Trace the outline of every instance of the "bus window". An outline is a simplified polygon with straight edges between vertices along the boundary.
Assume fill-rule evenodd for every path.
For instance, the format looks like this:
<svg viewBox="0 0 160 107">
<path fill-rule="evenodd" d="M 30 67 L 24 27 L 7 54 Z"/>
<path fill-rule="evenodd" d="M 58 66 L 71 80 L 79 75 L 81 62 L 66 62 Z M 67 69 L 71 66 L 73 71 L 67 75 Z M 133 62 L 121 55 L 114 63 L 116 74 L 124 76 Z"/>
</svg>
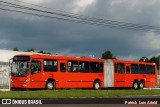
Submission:
<svg viewBox="0 0 160 107">
<path fill-rule="evenodd" d="M 147 64 L 146 69 L 147 67 L 146 74 L 155 74 L 155 70 L 154 66 L 150 65 L 148 65 Z"/>
<path fill-rule="evenodd" d="M 100 72 L 103 73 L 103 63 L 100 63 Z"/>
<path fill-rule="evenodd" d="M 138 74 L 138 64 L 131 64 L 131 70 L 132 74 Z"/>
<path fill-rule="evenodd" d="M 64 63 L 60 63 L 60 71 L 62 72 L 66 72 L 66 64 Z"/>
<path fill-rule="evenodd" d="M 31 64 L 31 70 L 32 74 L 35 74 L 41 72 L 41 62 L 39 61 L 32 61 Z"/>
<path fill-rule="evenodd" d="M 139 67 L 139 73 L 141 74 L 145 74 L 146 70 L 146 66 L 144 64 L 140 64 Z"/>
<path fill-rule="evenodd" d="M 117 71 L 117 73 L 122 74 L 124 73 L 124 64 L 122 63 L 117 63 L 116 69 Z"/>
<path fill-rule="evenodd" d="M 79 71 L 78 66 L 78 61 L 68 61 L 68 72 L 78 72 Z"/>
<path fill-rule="evenodd" d="M 126 74 L 130 74 L 130 67 L 128 66 L 126 66 Z"/>
<path fill-rule="evenodd" d="M 93 73 L 98 73 L 99 71 L 99 63 L 97 62 L 91 62 L 90 65 L 90 71 Z"/>
<path fill-rule="evenodd" d="M 87 62 L 81 61 L 79 64 L 80 72 L 89 72 L 89 62 Z"/>
<path fill-rule="evenodd" d="M 152 74 L 155 74 L 155 66 L 152 66 Z"/>
<path fill-rule="evenodd" d="M 114 70 L 116 74 L 117 72 L 117 63 L 114 63 Z"/>
<path fill-rule="evenodd" d="M 57 72 L 58 70 L 58 65 L 57 60 L 44 60 L 44 71 L 53 72 Z"/>
</svg>

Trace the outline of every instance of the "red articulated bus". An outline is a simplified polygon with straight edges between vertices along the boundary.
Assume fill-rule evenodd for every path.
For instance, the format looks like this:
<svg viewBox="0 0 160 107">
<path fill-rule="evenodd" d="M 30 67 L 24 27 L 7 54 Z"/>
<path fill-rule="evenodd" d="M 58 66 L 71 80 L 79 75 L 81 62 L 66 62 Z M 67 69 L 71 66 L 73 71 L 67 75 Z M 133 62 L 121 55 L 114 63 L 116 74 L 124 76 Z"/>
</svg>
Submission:
<svg viewBox="0 0 160 107">
<path fill-rule="evenodd" d="M 91 58 L 81 57 L 62 56 L 56 55 L 31 54 L 33 55 L 17 55 L 13 57 L 13 60 L 11 64 L 11 88 L 24 88 L 28 89 L 33 88 L 44 88 L 48 89 L 67 88 L 92 88 L 96 89 L 112 87 L 132 87 L 136 89 L 147 87 L 156 87 L 157 85 L 157 75 L 156 64 L 154 63 L 149 63 L 132 61 L 114 60 L 107 60 Z"/>
</svg>

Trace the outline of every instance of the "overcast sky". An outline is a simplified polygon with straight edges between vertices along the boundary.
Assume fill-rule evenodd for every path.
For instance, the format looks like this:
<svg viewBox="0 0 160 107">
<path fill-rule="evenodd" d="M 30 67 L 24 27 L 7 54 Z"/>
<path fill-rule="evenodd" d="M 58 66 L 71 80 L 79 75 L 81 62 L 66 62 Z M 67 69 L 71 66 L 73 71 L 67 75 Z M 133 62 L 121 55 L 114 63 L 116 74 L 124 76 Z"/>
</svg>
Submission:
<svg viewBox="0 0 160 107">
<path fill-rule="evenodd" d="M 37 51 L 41 50 L 48 51 L 53 53 L 57 53 L 65 55 L 86 56 L 93 54 L 97 57 L 101 57 L 101 55 L 104 51 L 109 50 L 113 53 L 113 55 L 120 59 L 132 59 L 136 60 L 144 56 L 149 57 L 159 55 L 160 51 L 160 33 L 156 33 L 151 31 L 146 32 L 142 32 L 122 29 L 110 28 L 111 27 L 97 26 L 84 24 L 65 21 L 46 18 L 24 14 L 4 11 L 0 10 L 0 49 L 7 49 L 11 50 L 16 47 L 23 51 L 33 47 Z M 116 21 L 134 23 L 136 24 L 160 26 L 160 0 L 97 0 L 20 0 L 22 1 L 51 8 L 83 15 L 95 17 L 99 17 L 104 19 L 108 19 Z M 21 3 L 17 1 L 13 0 L 3 0 L 10 2 L 23 5 L 30 6 L 31 8 L 31 5 Z M 38 9 L 43 9 L 42 7 Z"/>
</svg>

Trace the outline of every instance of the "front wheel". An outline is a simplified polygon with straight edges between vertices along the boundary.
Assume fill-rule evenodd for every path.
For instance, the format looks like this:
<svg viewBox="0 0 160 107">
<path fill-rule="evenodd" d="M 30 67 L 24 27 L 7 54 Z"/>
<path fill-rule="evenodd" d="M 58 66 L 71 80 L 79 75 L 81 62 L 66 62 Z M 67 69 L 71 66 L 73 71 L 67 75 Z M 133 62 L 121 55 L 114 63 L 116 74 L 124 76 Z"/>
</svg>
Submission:
<svg viewBox="0 0 160 107">
<path fill-rule="evenodd" d="M 46 89 L 49 90 L 55 89 L 55 81 L 47 81 L 46 85 Z"/>
<path fill-rule="evenodd" d="M 100 81 L 95 81 L 93 85 L 93 87 L 96 91 L 97 90 L 101 89 L 101 86 Z"/>
</svg>

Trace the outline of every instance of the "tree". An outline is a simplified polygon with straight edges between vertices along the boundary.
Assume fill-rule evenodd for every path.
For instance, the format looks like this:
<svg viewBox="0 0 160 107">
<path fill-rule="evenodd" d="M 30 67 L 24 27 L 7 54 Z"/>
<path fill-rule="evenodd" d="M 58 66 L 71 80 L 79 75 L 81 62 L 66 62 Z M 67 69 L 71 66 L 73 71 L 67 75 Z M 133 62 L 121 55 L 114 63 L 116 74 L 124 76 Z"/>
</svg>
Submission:
<svg viewBox="0 0 160 107">
<path fill-rule="evenodd" d="M 160 58 L 160 56 L 156 57 L 155 56 L 151 58 L 150 61 L 151 62 L 156 63 L 158 70 L 159 68 L 160 60 L 159 62 Z"/>
<path fill-rule="evenodd" d="M 155 56 L 151 58 L 150 57 L 150 62 L 156 63 L 157 62 L 157 58 Z"/>
<path fill-rule="evenodd" d="M 17 48 L 13 48 L 13 51 L 19 51 L 19 49 Z"/>
<path fill-rule="evenodd" d="M 112 51 L 105 51 L 102 55 L 102 59 L 116 59 L 116 57 L 113 57 L 112 53 L 110 52 Z"/>
<path fill-rule="evenodd" d="M 149 62 L 149 59 L 147 57 L 143 57 L 138 60 L 141 62 Z"/>
<path fill-rule="evenodd" d="M 52 54 L 49 52 L 45 53 L 48 54 Z"/>
<path fill-rule="evenodd" d="M 43 53 L 41 54 L 45 53 L 43 51 L 39 51 L 38 53 Z"/>
<path fill-rule="evenodd" d="M 40 51 L 37 53 L 48 54 L 52 54 L 49 52 Z"/>
<path fill-rule="evenodd" d="M 31 48 L 25 51 L 26 52 L 34 52 L 34 50 L 35 49 Z"/>
</svg>

